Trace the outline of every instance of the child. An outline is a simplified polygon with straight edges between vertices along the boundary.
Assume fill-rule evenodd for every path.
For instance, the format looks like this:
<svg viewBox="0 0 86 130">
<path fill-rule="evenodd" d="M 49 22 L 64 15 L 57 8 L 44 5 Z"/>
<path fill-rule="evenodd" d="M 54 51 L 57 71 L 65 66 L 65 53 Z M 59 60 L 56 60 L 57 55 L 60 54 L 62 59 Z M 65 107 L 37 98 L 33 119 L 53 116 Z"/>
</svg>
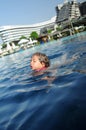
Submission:
<svg viewBox="0 0 86 130">
<path fill-rule="evenodd" d="M 36 77 L 33 78 L 37 77 L 36 78 L 35 81 L 39 80 L 40 79 L 36 76 L 40 76 L 41 78 L 41 80 L 47 80 L 49 83 L 50 84 L 55 78 L 56 77 L 51 75 L 51 70 L 50 72 L 48 68 L 50 67 L 50 61 L 48 57 L 49 56 L 47 56 L 43 53 L 37 52 L 33 54 L 31 60 L 30 65 L 32 69 L 33 70 L 35 71 L 31 74 Z"/>
<path fill-rule="evenodd" d="M 38 52 L 37 52 L 33 54 L 31 60 L 30 65 L 32 69 L 33 70 L 37 72 L 39 72 L 43 70 L 45 70 L 50 66 L 50 62 L 48 58 L 45 54 Z"/>
</svg>

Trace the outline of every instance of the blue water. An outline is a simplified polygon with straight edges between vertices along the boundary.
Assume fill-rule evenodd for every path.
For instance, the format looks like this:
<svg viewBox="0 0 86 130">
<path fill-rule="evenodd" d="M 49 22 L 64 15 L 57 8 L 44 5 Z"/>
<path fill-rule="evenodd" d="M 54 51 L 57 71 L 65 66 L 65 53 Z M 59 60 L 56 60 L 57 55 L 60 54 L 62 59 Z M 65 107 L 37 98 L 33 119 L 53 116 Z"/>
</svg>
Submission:
<svg viewBox="0 0 86 130">
<path fill-rule="evenodd" d="M 11 55 L 0 58 L 0 114 L 0 130 L 80 130 L 86 130 L 86 33 L 82 33 L 69 37 L 63 38 L 59 40 L 46 43 L 46 44 L 31 48 Z M 47 54 L 50 59 L 51 63 L 51 66 L 49 70 L 47 70 L 46 74 L 42 74 L 33 76 L 32 71 L 30 67 L 30 62 L 32 54 L 38 51 L 42 52 L 46 54 Z M 41 78 L 46 75 L 49 75 L 50 79 L 45 79 Z"/>
</svg>

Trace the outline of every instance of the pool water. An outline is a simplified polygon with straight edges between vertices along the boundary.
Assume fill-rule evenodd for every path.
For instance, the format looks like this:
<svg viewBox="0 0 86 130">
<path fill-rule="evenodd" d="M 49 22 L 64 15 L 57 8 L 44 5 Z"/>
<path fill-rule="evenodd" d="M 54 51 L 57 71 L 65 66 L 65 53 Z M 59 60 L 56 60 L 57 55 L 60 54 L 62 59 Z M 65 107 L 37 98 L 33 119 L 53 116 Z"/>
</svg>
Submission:
<svg viewBox="0 0 86 130">
<path fill-rule="evenodd" d="M 0 130 L 77 130 L 81 129 L 82 130 L 86 130 L 86 31 L 85 33 L 81 33 L 73 36 L 66 37 L 56 41 L 52 41 L 41 45 L 36 47 L 31 48 L 14 54 L 0 58 L 0 75 L 1 73 L 0 80 Z M 31 57 L 34 52 L 43 52 L 49 57 L 51 64 L 49 71 L 46 71 L 46 73 L 33 76 L 32 71 L 30 67 L 30 63 Z M 44 75 L 48 75 L 51 79 L 43 79 Z"/>
</svg>

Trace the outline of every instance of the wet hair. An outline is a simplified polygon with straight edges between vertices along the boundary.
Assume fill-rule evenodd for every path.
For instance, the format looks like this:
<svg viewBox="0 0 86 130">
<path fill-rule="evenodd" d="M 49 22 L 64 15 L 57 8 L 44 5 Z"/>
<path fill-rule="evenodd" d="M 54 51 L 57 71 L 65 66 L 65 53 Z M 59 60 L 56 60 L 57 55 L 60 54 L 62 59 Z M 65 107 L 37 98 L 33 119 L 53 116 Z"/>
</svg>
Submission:
<svg viewBox="0 0 86 130">
<path fill-rule="evenodd" d="M 44 63 L 45 65 L 45 67 L 49 67 L 50 65 L 50 61 L 48 57 L 49 56 L 47 56 L 43 53 L 37 52 L 33 54 L 32 57 L 34 56 L 38 56 L 38 60 L 39 58 L 40 63 Z"/>
</svg>

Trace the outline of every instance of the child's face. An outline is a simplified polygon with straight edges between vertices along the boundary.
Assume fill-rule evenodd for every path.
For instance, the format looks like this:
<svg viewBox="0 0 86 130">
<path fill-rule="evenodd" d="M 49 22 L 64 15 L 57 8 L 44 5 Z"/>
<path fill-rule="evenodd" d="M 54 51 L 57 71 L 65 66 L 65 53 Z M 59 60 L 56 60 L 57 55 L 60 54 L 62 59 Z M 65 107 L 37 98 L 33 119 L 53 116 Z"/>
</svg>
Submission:
<svg viewBox="0 0 86 130">
<path fill-rule="evenodd" d="M 45 64 L 40 62 L 39 59 L 39 57 L 35 55 L 34 55 L 31 60 L 30 65 L 32 69 L 37 71 L 38 70 L 43 69 L 41 68 L 45 67 Z"/>
</svg>

